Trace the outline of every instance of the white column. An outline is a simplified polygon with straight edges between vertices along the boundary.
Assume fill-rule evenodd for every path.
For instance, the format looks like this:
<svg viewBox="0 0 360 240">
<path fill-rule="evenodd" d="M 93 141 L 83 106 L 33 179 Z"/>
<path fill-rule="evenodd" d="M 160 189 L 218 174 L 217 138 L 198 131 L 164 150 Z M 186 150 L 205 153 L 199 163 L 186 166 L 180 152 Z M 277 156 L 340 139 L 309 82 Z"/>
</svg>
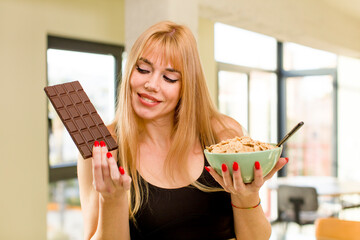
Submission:
<svg viewBox="0 0 360 240">
<path fill-rule="evenodd" d="M 185 25 L 189 27 L 197 39 L 198 29 L 198 0 L 125 0 L 125 50 L 128 52 L 139 35 L 150 26 L 160 21 L 169 20 L 179 24 Z"/>
</svg>

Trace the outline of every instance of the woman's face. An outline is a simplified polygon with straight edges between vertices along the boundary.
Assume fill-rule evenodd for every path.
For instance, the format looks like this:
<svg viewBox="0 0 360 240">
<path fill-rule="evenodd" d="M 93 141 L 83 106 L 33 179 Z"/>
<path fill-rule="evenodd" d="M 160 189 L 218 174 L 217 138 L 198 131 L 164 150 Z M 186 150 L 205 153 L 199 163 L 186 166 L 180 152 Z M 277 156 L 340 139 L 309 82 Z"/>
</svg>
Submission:
<svg viewBox="0 0 360 240">
<path fill-rule="evenodd" d="M 180 99 L 181 81 L 181 73 L 170 65 L 172 64 L 166 64 L 161 61 L 161 58 L 150 55 L 143 55 L 137 62 L 131 75 L 130 79 L 132 107 L 138 116 L 146 120 L 164 120 L 168 121 L 173 120 L 176 106 Z"/>
</svg>

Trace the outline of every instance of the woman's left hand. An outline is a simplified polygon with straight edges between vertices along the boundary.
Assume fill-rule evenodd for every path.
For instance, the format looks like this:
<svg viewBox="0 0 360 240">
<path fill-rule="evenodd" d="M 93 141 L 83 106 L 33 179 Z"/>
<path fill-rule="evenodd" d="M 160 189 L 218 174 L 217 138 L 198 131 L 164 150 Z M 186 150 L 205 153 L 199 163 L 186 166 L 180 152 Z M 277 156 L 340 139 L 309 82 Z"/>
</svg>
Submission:
<svg viewBox="0 0 360 240">
<path fill-rule="evenodd" d="M 244 183 L 242 179 L 241 174 L 240 168 L 235 161 L 233 167 L 233 177 L 231 177 L 230 172 L 225 164 L 223 164 L 222 169 L 222 176 L 219 175 L 215 170 L 208 166 L 206 168 L 216 181 L 223 187 L 225 191 L 231 193 L 232 197 L 241 198 L 257 195 L 264 182 L 268 180 L 278 171 L 285 166 L 288 161 L 288 158 L 280 158 L 274 168 L 263 178 L 261 167 L 258 161 L 254 165 L 254 180 L 250 183 Z"/>
</svg>

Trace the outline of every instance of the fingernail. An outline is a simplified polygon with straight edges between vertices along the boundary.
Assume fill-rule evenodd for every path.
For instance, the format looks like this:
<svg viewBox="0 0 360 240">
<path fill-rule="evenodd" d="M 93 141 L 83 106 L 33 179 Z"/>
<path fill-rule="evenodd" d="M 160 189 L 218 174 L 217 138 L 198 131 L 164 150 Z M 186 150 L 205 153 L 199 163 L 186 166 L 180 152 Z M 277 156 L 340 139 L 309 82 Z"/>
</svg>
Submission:
<svg viewBox="0 0 360 240">
<path fill-rule="evenodd" d="M 233 171 L 237 171 L 238 169 L 238 164 L 239 163 L 235 162 L 233 164 Z"/>
<path fill-rule="evenodd" d="M 255 167 L 258 171 L 260 168 L 260 164 L 257 160 L 255 163 Z"/>
<path fill-rule="evenodd" d="M 210 168 L 207 166 L 205 166 L 205 169 L 209 172 L 210 172 Z"/>
<path fill-rule="evenodd" d="M 123 166 L 122 168 L 120 165 L 119 170 L 122 176 L 123 175 L 125 174 L 124 168 L 123 170 Z"/>
<path fill-rule="evenodd" d="M 101 147 L 105 147 L 106 145 L 104 141 L 100 141 L 100 145 Z"/>
<path fill-rule="evenodd" d="M 95 141 L 94 144 L 95 147 L 99 147 L 99 142 L 97 141 Z"/>
<path fill-rule="evenodd" d="M 109 152 L 106 154 L 107 158 L 111 158 L 112 156 L 113 155 Z"/>
<path fill-rule="evenodd" d="M 288 164 L 289 159 L 287 156 L 285 159 Z"/>
<path fill-rule="evenodd" d="M 222 164 L 222 171 L 225 172 L 227 171 L 227 165 L 226 164 Z"/>
</svg>

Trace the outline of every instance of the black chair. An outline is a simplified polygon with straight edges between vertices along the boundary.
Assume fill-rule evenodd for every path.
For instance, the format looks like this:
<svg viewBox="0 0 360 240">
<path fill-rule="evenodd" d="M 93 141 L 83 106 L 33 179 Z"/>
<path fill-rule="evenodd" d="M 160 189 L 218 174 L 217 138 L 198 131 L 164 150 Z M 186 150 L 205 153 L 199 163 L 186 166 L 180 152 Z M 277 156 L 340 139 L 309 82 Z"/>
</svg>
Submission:
<svg viewBox="0 0 360 240">
<path fill-rule="evenodd" d="M 287 231 L 288 225 L 289 222 L 297 223 L 300 227 L 300 231 L 303 225 L 311 224 L 315 223 L 316 219 L 320 218 L 329 217 L 334 215 L 334 213 L 324 212 L 318 211 L 319 209 L 318 193 L 314 187 L 305 187 L 286 185 L 279 185 L 277 194 L 278 198 L 278 216 L 277 220 L 272 223 L 281 223 L 285 225 L 282 230 L 281 239 L 285 239 Z"/>
<path fill-rule="evenodd" d="M 300 228 L 304 225 L 309 224 L 314 224 L 315 220 L 319 217 L 317 211 L 319 207 L 317 190 L 313 187 L 302 187 L 287 185 L 279 185 L 277 190 L 278 210 L 278 216 L 276 220 L 271 224 L 273 225 L 276 223 L 280 223 L 284 226 L 278 239 L 286 239 L 286 235 L 288 226 L 288 223 L 293 222 L 298 224 Z"/>
<path fill-rule="evenodd" d="M 279 185 L 277 190 L 278 210 L 278 216 L 276 220 L 272 224 L 280 223 L 285 225 L 282 231 L 282 239 L 286 239 L 287 228 L 289 223 L 293 222 L 299 225 L 301 230 L 304 225 L 310 224 L 314 224 L 318 218 L 324 218 L 336 216 L 339 212 L 332 205 L 331 208 L 323 208 L 319 209 L 319 196 L 315 187 L 305 187 L 289 185 Z"/>
<path fill-rule="evenodd" d="M 319 216 L 317 211 L 319 207 L 318 200 L 318 195 L 316 189 L 313 187 L 302 187 L 286 185 L 280 185 L 278 189 L 278 222 L 294 222 L 301 226 L 307 224 L 313 224 Z"/>
</svg>

